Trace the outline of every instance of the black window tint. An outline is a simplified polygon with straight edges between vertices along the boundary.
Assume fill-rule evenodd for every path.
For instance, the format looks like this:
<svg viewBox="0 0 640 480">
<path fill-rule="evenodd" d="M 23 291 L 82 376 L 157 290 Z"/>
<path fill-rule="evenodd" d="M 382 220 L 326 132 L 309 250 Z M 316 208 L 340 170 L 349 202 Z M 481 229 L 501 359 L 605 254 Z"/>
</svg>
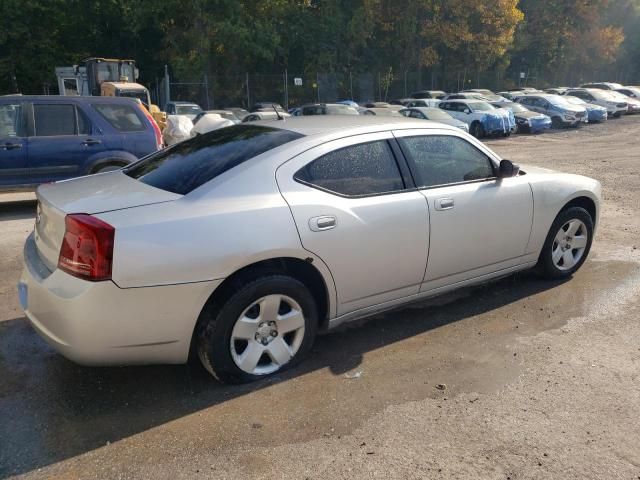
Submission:
<svg viewBox="0 0 640 480">
<path fill-rule="evenodd" d="M 122 132 L 127 132 L 144 131 L 146 128 L 141 118 L 140 119 L 141 112 L 137 112 L 132 106 L 124 104 L 93 104 L 92 107 L 115 129 Z"/>
<path fill-rule="evenodd" d="M 15 103 L 13 104 L 4 104 L 0 105 L 0 138 L 5 137 L 19 137 L 24 136 L 22 125 L 22 105 Z"/>
<path fill-rule="evenodd" d="M 51 136 L 72 135 L 76 135 L 76 127 L 75 106 L 68 104 L 56 104 L 42 105 L 34 104 L 35 136 Z"/>
<path fill-rule="evenodd" d="M 303 136 L 291 131 L 259 126 L 236 125 L 213 131 L 185 141 L 146 157 L 124 170 L 127 175 L 149 185 L 178 194 L 186 194 L 230 169 L 267 151 Z"/>
<path fill-rule="evenodd" d="M 456 183 L 494 177 L 493 167 L 489 158 L 476 148 L 465 140 L 452 136 L 431 135 L 427 136 L 405 137 L 399 140 L 405 153 L 413 163 L 417 177 L 418 186 L 426 187 Z"/>
<path fill-rule="evenodd" d="M 294 178 L 299 181 L 337 193 L 350 196 L 371 195 L 402 190 L 404 186 L 399 170 L 392 152 L 386 141 L 378 141 L 346 147 L 329 153 L 313 161 L 297 172 Z"/>
</svg>

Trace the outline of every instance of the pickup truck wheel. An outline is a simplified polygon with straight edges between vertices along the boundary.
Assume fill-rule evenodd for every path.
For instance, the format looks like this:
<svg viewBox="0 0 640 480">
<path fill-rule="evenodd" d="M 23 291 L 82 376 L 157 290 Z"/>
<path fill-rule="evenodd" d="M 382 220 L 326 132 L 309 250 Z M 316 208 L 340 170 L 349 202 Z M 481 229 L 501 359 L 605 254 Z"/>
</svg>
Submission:
<svg viewBox="0 0 640 480">
<path fill-rule="evenodd" d="M 316 303 L 310 291 L 298 280 L 285 275 L 272 275 L 258 278 L 238 290 L 219 306 L 212 304 L 205 306 L 199 320 L 197 351 L 203 366 L 222 383 L 247 383 L 280 372 L 298 363 L 308 354 L 316 335 L 318 324 Z"/>
<path fill-rule="evenodd" d="M 549 231 L 538 260 L 537 269 L 544 277 L 551 279 L 559 279 L 569 277 L 579 269 L 586 259 L 591 247 L 593 234 L 593 219 L 585 209 L 578 207 L 572 207 L 562 211 L 558 214 Z"/>
</svg>

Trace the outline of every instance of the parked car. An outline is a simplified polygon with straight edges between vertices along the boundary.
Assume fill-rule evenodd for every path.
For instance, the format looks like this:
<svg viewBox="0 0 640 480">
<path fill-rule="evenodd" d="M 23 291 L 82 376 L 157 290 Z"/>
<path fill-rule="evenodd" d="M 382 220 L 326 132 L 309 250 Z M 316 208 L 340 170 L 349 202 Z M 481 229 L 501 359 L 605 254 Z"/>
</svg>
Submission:
<svg viewBox="0 0 640 480">
<path fill-rule="evenodd" d="M 194 138 L 150 156 L 120 171 L 41 186 L 37 191 L 38 209 L 35 231 L 25 240 L 23 272 L 18 286 L 19 300 L 32 327 L 59 352 L 77 363 L 92 365 L 186 363 L 190 352 L 197 353 L 206 369 L 223 382 L 247 382 L 271 375 L 297 364 L 310 352 L 317 332 L 418 300 L 536 266 L 546 278 L 569 279 L 587 259 L 599 215 L 601 185 L 592 178 L 515 165 L 459 129 L 440 124 L 389 117 L 294 117 L 285 122 L 236 125 Z"/>
<path fill-rule="evenodd" d="M 334 104 L 317 103 L 304 105 L 299 109 L 296 116 L 321 115 L 359 115 L 358 110 L 354 107 L 336 103 Z"/>
<path fill-rule="evenodd" d="M 466 132 L 470 131 L 466 123 L 454 118 L 445 111 L 439 108 L 433 107 L 413 107 L 400 110 L 399 113 L 406 117 L 417 119 L 429 120 L 438 122 L 453 126 Z"/>
<path fill-rule="evenodd" d="M 463 93 L 476 93 L 480 94 L 484 96 L 494 95 L 496 94 L 492 91 L 487 89 L 467 89 L 460 91 Z"/>
<path fill-rule="evenodd" d="M 149 113 L 138 100 L 124 97 L 40 96 L 0 96 L 0 190 L 34 188 L 38 184 L 121 168 L 162 147 L 163 141 L 160 130 Z"/>
<path fill-rule="evenodd" d="M 418 99 L 430 98 L 437 99 L 442 99 L 446 94 L 446 92 L 439 90 L 421 90 L 413 92 L 409 95 L 411 98 Z"/>
<path fill-rule="evenodd" d="M 640 99 L 640 87 L 628 86 L 624 86 L 623 88 L 619 88 L 615 90 L 617 92 L 631 98 Z"/>
<path fill-rule="evenodd" d="M 335 102 L 342 105 L 352 106 L 350 107 L 358 108 L 359 106 L 360 105 L 356 102 L 352 100 L 343 100 L 341 101 Z"/>
<path fill-rule="evenodd" d="M 237 119 L 234 121 L 218 113 L 205 113 L 204 115 L 200 116 L 194 124 L 191 132 L 192 136 L 199 134 L 204 134 L 221 128 L 225 128 L 240 123 Z"/>
<path fill-rule="evenodd" d="M 547 93 L 559 95 L 563 95 L 570 87 L 553 87 L 555 88 L 550 88 L 544 89 L 544 92 Z"/>
<path fill-rule="evenodd" d="M 257 102 L 252 106 L 250 113 L 265 111 L 272 111 L 276 110 L 280 112 L 286 112 L 283 108 L 279 103 L 271 102 Z"/>
<path fill-rule="evenodd" d="M 433 107 L 437 107 L 442 100 L 436 99 L 414 99 L 406 104 L 406 108 L 410 108 L 425 107 L 429 108 Z"/>
<path fill-rule="evenodd" d="M 551 118 L 553 128 L 560 128 L 566 126 L 571 126 L 575 127 L 581 124 L 587 116 L 587 112 L 584 107 L 570 104 L 566 99 L 561 96 L 543 93 L 541 94 L 529 94 L 517 97 L 515 101 L 523 105 L 532 111 L 545 114 Z"/>
<path fill-rule="evenodd" d="M 590 123 L 597 123 L 601 122 L 606 121 L 608 117 L 608 113 L 606 108 L 595 104 L 588 103 L 580 98 L 574 96 L 568 95 L 563 96 L 570 104 L 582 106 L 586 109 L 588 118 L 584 121 Z"/>
<path fill-rule="evenodd" d="M 253 112 L 244 117 L 241 123 L 252 122 L 262 120 L 278 120 L 291 117 L 291 115 L 286 112 L 277 111 L 271 111 L 268 110 L 264 111 Z"/>
<path fill-rule="evenodd" d="M 577 97 L 589 103 L 601 106 L 606 108 L 609 116 L 618 117 L 627 112 L 628 108 L 628 103 L 622 99 L 617 99 L 612 96 L 610 91 L 606 91 L 602 89 L 594 88 L 580 88 L 576 89 L 570 89 L 565 92 L 565 95 Z"/>
<path fill-rule="evenodd" d="M 615 90 L 624 86 L 620 84 L 612 82 L 596 82 L 592 83 L 587 83 L 580 86 L 580 88 L 592 88 L 606 90 Z"/>
<path fill-rule="evenodd" d="M 607 94 L 616 101 L 623 102 L 627 104 L 627 109 L 626 114 L 633 114 L 640 113 L 640 100 L 628 96 L 616 91 L 605 91 L 606 95 Z"/>
<path fill-rule="evenodd" d="M 521 104 L 512 102 L 496 102 L 491 104 L 497 108 L 503 108 L 511 110 L 514 114 L 516 125 L 516 129 L 517 133 L 537 133 L 550 128 L 552 122 L 549 116 L 536 112 L 531 111 Z"/>
<path fill-rule="evenodd" d="M 469 89 L 459 92 L 462 93 L 474 93 L 481 96 L 482 98 L 491 102 L 501 102 L 508 101 L 508 99 L 487 89 Z"/>
<path fill-rule="evenodd" d="M 238 107 L 228 107 L 230 108 L 225 108 L 224 110 L 232 112 L 240 121 L 247 115 L 250 113 L 245 109 Z"/>
<path fill-rule="evenodd" d="M 475 92 L 461 92 L 457 93 L 452 93 L 445 95 L 442 99 L 442 101 L 450 100 L 471 99 L 475 99 L 485 101 L 489 101 L 489 99 L 483 95 L 479 93 Z"/>
<path fill-rule="evenodd" d="M 210 114 L 217 115 L 222 118 L 230 121 L 236 124 L 240 123 L 240 119 L 231 111 L 227 110 L 206 110 L 197 115 L 193 120 L 193 124 L 196 125 L 201 118 L 205 115 Z M 214 116 L 210 118 L 215 118 Z"/>
<path fill-rule="evenodd" d="M 514 114 L 510 110 L 499 108 L 497 109 L 485 101 L 474 99 L 456 100 L 443 101 L 439 104 L 439 108 L 445 110 L 453 117 L 466 123 L 469 127 L 469 131 L 474 137 L 479 138 L 498 135 L 505 136 L 509 136 L 515 128 L 515 119 Z"/>
<path fill-rule="evenodd" d="M 195 103 L 191 102 L 177 101 L 169 101 L 165 106 L 165 111 L 167 115 L 184 115 L 188 117 L 193 121 L 197 115 L 203 111 L 201 107 Z"/>
</svg>

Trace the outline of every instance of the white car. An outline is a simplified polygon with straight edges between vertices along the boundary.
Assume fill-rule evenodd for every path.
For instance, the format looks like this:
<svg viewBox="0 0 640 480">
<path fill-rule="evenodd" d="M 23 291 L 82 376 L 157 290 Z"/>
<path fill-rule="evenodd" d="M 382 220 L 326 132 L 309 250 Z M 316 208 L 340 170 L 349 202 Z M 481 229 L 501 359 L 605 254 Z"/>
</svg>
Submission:
<svg viewBox="0 0 640 480">
<path fill-rule="evenodd" d="M 618 117 L 627 112 L 628 108 L 628 103 L 622 98 L 617 98 L 611 95 L 616 92 L 595 88 L 580 88 L 578 89 L 570 89 L 565 92 L 564 95 L 577 97 L 589 103 L 601 106 L 607 109 L 608 115 L 614 117 Z"/>
<path fill-rule="evenodd" d="M 243 118 L 241 122 L 244 123 L 257 121 L 264 120 L 278 120 L 285 119 L 291 117 L 291 114 L 281 111 L 277 111 L 262 111 L 252 112 L 248 114 Z"/>
<path fill-rule="evenodd" d="M 405 106 L 405 108 L 419 108 L 417 107 L 433 108 L 437 107 L 442 100 L 436 99 L 424 98 L 426 99 L 414 99 L 408 102 Z"/>
<path fill-rule="evenodd" d="M 443 100 L 438 106 L 449 113 L 452 117 L 467 124 L 469 128 L 469 132 L 476 138 L 482 138 L 486 136 L 497 135 L 507 136 L 516 130 L 516 126 L 514 114 L 511 110 L 503 108 L 496 108 L 486 101 L 475 99 L 457 100 Z"/>
<path fill-rule="evenodd" d="M 39 186 L 35 228 L 24 247 L 24 268 L 18 287 L 20 301 L 31 324 L 55 349 L 76 362 L 87 365 L 185 363 L 192 348 L 210 372 L 224 382 L 252 381 L 295 364 L 309 352 L 317 332 L 410 302 L 534 267 L 549 278 L 568 278 L 579 269 L 587 257 L 598 220 L 600 185 L 594 179 L 537 168 L 519 168 L 458 128 L 403 117 L 317 116 L 232 126 L 201 135 L 143 158 L 125 169 Z"/>
</svg>

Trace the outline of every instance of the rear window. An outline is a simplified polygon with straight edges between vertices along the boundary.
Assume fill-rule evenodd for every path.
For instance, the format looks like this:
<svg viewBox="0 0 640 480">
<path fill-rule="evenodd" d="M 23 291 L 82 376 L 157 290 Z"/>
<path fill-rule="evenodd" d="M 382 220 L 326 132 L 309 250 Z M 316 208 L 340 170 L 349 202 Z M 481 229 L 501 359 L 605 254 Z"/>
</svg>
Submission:
<svg viewBox="0 0 640 480">
<path fill-rule="evenodd" d="M 112 127 L 121 132 L 126 132 L 145 131 L 146 128 L 138 113 L 132 106 L 124 104 L 92 104 L 92 106 Z"/>
<path fill-rule="evenodd" d="M 127 175 L 151 186 L 175 193 L 185 195 L 221 174 L 263 153 L 303 136 L 295 132 L 268 127 L 251 125 L 237 125 L 224 128 L 200 135 L 144 158 L 124 170 Z"/>
</svg>

